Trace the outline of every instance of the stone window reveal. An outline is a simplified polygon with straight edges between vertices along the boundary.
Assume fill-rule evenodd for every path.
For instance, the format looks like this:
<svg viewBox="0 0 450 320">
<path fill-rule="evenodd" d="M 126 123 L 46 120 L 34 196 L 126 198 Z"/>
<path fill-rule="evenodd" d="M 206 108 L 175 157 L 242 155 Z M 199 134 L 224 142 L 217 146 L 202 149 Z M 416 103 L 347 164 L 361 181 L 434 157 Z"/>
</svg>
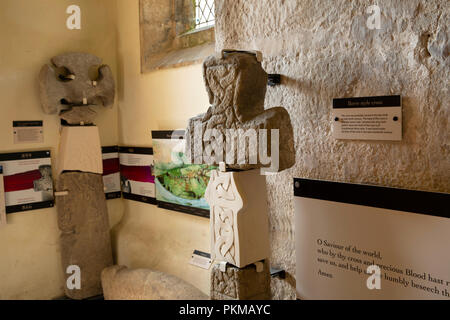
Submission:
<svg viewBox="0 0 450 320">
<path fill-rule="evenodd" d="M 214 0 L 140 0 L 140 28 L 141 50 L 141 72 L 145 73 L 151 71 L 165 68 L 183 66 L 196 63 L 201 63 L 208 56 L 214 54 L 215 33 L 214 29 L 215 11 Z"/>
</svg>

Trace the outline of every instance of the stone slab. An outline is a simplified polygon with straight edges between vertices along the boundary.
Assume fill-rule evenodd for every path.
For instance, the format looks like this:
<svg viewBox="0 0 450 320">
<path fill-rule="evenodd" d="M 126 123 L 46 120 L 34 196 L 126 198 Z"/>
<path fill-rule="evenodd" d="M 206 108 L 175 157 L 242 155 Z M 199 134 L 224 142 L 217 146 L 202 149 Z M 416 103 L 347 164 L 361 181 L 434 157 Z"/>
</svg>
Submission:
<svg viewBox="0 0 450 320">
<path fill-rule="evenodd" d="M 81 271 L 81 290 L 74 289 L 70 291 L 65 284 L 65 294 L 72 299 L 83 299 L 102 294 L 101 279 L 101 273 L 103 269 L 113 264 L 109 222 L 105 197 L 103 189 L 103 180 L 101 175 L 88 173 L 69 172 L 61 174 L 57 182 L 57 191 L 67 191 L 69 195 L 56 197 L 56 202 L 58 217 L 58 225 L 61 232 L 60 236 L 62 265 L 65 279 L 70 275 L 66 274 L 67 267 L 74 265 L 79 267 Z"/>
<path fill-rule="evenodd" d="M 73 107 L 70 110 L 61 112 L 60 117 L 64 120 L 69 124 L 72 125 L 76 125 L 80 124 L 85 125 L 89 125 L 94 124 L 94 121 L 97 114 L 92 108 L 88 107 Z"/>
<path fill-rule="evenodd" d="M 129 269 L 124 266 L 112 266 L 102 271 L 102 283 L 105 300 L 209 300 L 209 297 L 193 286 L 182 280 L 174 276 L 159 272 L 146 269 Z"/>
</svg>

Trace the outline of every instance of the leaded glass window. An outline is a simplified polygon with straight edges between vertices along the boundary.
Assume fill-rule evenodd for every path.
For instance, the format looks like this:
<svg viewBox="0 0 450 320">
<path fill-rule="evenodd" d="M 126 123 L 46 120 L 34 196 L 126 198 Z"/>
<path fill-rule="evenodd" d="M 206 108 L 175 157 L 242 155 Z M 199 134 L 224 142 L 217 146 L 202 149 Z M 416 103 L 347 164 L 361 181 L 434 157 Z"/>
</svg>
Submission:
<svg viewBox="0 0 450 320">
<path fill-rule="evenodd" d="M 196 13 L 195 22 L 195 28 L 197 29 L 206 27 L 211 26 L 213 26 L 215 22 L 215 9 L 214 0 L 195 0 L 195 15 Z"/>
</svg>

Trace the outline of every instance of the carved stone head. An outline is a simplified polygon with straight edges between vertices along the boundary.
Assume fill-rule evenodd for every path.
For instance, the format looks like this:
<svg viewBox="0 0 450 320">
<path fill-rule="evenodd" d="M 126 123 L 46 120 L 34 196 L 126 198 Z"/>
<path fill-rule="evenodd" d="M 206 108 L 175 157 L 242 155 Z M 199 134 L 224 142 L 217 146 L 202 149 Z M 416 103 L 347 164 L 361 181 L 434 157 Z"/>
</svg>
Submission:
<svg viewBox="0 0 450 320">
<path fill-rule="evenodd" d="M 103 65 L 101 59 L 91 54 L 83 53 L 68 53 L 51 58 L 52 65 L 43 65 L 39 76 L 41 101 L 44 112 L 48 114 L 57 114 L 72 124 L 77 124 L 81 122 L 92 123 L 94 117 L 96 113 L 90 107 L 99 105 L 110 106 L 114 103 L 115 87 L 113 76 L 111 70 L 108 65 Z"/>
<path fill-rule="evenodd" d="M 207 58 L 204 63 L 204 79 L 210 102 L 211 105 L 221 108 L 225 108 L 230 106 L 234 107 L 235 115 L 241 122 L 247 120 L 264 111 L 264 100 L 266 92 L 268 76 L 261 65 L 260 54 L 261 53 L 231 50 L 224 50 L 218 55 L 212 56 Z"/>
</svg>

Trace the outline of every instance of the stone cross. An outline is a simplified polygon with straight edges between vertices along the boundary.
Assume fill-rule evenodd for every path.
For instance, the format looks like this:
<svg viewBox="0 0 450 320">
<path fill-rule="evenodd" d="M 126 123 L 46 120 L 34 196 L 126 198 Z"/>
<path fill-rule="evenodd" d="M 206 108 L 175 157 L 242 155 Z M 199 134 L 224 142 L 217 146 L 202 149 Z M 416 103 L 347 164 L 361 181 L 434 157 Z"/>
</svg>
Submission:
<svg viewBox="0 0 450 320">
<path fill-rule="evenodd" d="M 205 163 L 204 156 L 206 150 L 214 149 L 216 154 L 220 152 L 224 155 L 224 159 L 207 163 L 217 165 L 224 160 L 228 168 L 245 170 L 256 169 L 269 166 L 262 162 L 261 154 L 256 158 L 254 152 L 262 151 L 254 148 L 253 143 L 236 143 L 237 136 L 230 137 L 230 132 L 245 133 L 254 130 L 258 135 L 261 129 L 267 130 L 267 140 L 271 141 L 271 129 L 278 130 L 279 138 L 275 146 L 279 149 L 278 166 L 275 171 L 281 171 L 291 167 L 295 163 L 294 140 L 293 131 L 289 114 L 284 108 L 280 107 L 265 109 L 264 104 L 268 80 L 268 76 L 261 65 L 261 54 L 257 52 L 250 52 L 230 50 L 223 50 L 221 54 L 207 58 L 203 66 L 203 75 L 211 106 L 206 113 L 190 119 L 187 130 L 187 148 L 186 153 L 190 158 L 192 163 Z M 260 139 L 255 141 L 264 147 L 263 153 L 270 156 L 274 145 L 269 142 L 265 148 L 261 143 L 261 135 Z M 210 139 L 206 129 L 215 130 L 215 139 Z M 243 161 L 239 161 L 238 153 L 242 151 L 244 155 Z M 220 146 L 216 145 L 219 141 L 224 143 Z M 256 161 L 251 161 L 252 155 Z M 219 134 L 221 139 L 216 138 Z"/>
<path fill-rule="evenodd" d="M 103 269 L 113 264 L 109 222 L 102 175 L 103 171 L 100 139 L 98 129 L 93 123 L 96 113 L 91 107 L 100 105 L 109 106 L 114 103 L 115 85 L 111 70 L 107 65 L 102 65 L 102 60 L 94 55 L 83 53 L 68 53 L 52 58 L 52 65 L 43 65 L 39 76 L 41 100 L 43 111 L 48 114 L 57 114 L 71 126 L 62 126 L 57 171 L 57 181 L 56 204 L 58 216 L 58 226 L 60 230 L 61 258 L 65 282 L 64 285 L 66 296 L 73 299 L 85 299 L 102 294 L 101 273 Z M 74 266 L 78 267 L 81 273 L 81 288 L 68 285 L 72 275 L 65 273 Z M 45 181 L 40 181 L 36 187 L 45 187 Z"/>
</svg>

